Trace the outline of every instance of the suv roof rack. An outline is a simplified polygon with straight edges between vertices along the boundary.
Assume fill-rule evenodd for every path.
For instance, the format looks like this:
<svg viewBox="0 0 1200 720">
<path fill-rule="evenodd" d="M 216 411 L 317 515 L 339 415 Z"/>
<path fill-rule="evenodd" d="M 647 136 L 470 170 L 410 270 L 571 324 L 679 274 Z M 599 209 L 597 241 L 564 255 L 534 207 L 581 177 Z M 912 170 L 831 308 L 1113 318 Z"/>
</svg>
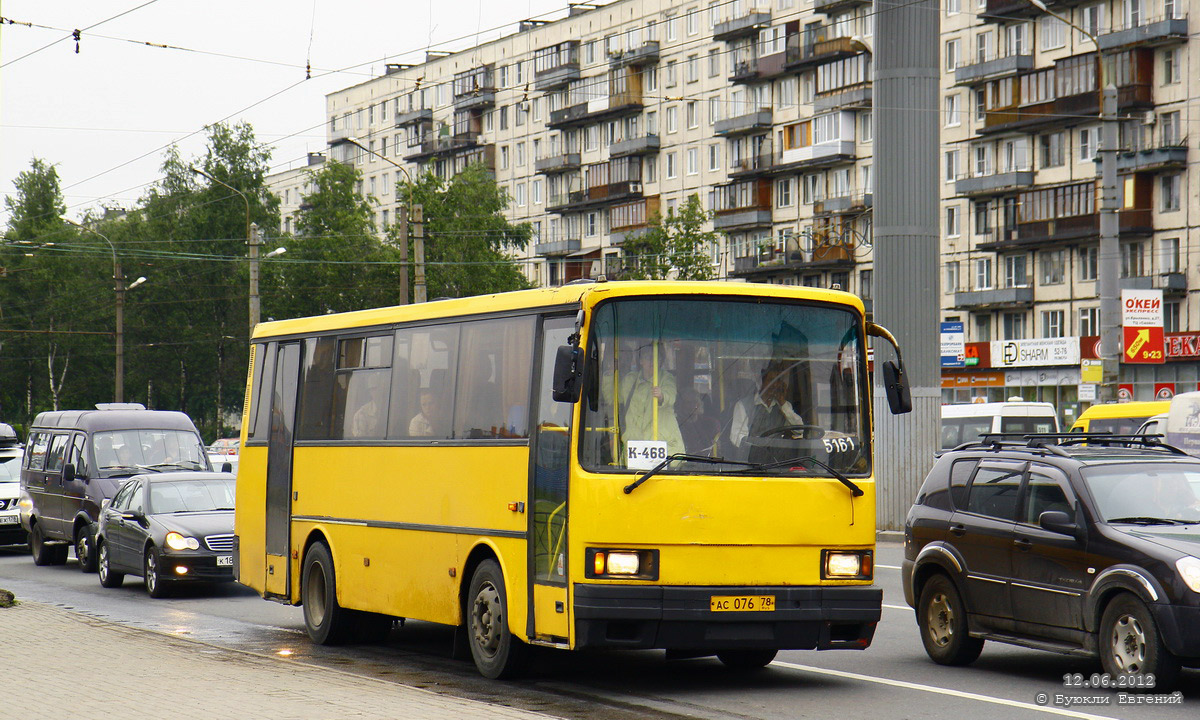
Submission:
<svg viewBox="0 0 1200 720">
<path fill-rule="evenodd" d="M 974 448 L 996 450 L 1024 447 L 1043 450 L 1058 455 L 1067 456 L 1064 447 L 1085 444 L 1108 446 L 1118 445 L 1124 447 L 1138 445 L 1148 449 L 1162 449 L 1176 455 L 1189 456 L 1187 452 L 1177 447 L 1162 442 L 1162 435 L 1154 435 L 1098 433 L 986 433 L 981 435 L 982 440 L 962 444 L 953 450 L 961 450 Z"/>
</svg>

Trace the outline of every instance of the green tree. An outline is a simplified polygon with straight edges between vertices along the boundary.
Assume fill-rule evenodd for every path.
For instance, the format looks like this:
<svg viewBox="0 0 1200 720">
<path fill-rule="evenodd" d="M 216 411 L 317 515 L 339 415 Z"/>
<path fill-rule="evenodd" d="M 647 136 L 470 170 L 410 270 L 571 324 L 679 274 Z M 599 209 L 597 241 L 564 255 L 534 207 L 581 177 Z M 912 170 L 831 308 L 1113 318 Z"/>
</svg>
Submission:
<svg viewBox="0 0 1200 720">
<path fill-rule="evenodd" d="M 429 172 L 411 182 L 405 181 L 398 184 L 398 196 L 423 206 L 427 297 L 461 297 L 529 288 L 529 283 L 513 255 L 525 249 L 531 236 L 529 223 L 511 224 L 501 213 L 510 203 L 507 194 L 482 165 L 472 165 L 447 181 Z M 398 231 L 394 225 L 390 236 L 398 243 Z M 410 239 L 409 258 L 414 257 Z"/>
<path fill-rule="evenodd" d="M 675 278 L 681 280 L 712 280 L 715 276 L 710 252 L 717 242 L 717 232 L 702 229 L 711 216 L 702 208 L 698 195 L 692 194 L 678 211 L 670 208 L 665 218 L 658 213 L 653 216 L 646 231 L 625 241 L 623 248 L 625 263 L 624 276 L 629 279 L 665 279 L 673 273 Z"/>
<path fill-rule="evenodd" d="M 348 311 L 397 304 L 401 267 L 398 248 L 380 240 L 374 229 L 374 214 L 371 202 L 357 190 L 362 176 L 354 166 L 338 162 L 327 162 L 318 171 L 308 173 L 313 193 L 304 197 L 296 223 L 296 236 L 288 240 L 288 252 L 284 261 L 269 264 L 264 275 L 264 306 L 276 317 L 292 317 Z"/>
</svg>

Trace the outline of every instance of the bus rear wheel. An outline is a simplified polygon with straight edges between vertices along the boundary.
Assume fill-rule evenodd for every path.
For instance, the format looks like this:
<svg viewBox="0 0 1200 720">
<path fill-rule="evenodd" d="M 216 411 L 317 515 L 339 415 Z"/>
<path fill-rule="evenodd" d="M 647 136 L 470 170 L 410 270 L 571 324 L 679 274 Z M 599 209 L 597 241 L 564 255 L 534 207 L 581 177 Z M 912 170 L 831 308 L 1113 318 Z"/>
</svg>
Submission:
<svg viewBox="0 0 1200 720">
<path fill-rule="evenodd" d="M 467 597 L 467 633 L 472 656 L 481 674 L 490 679 L 509 678 L 518 674 L 523 668 L 527 647 L 509 631 L 506 591 L 502 573 L 496 561 L 489 559 L 481 562 L 473 574 Z"/>
<path fill-rule="evenodd" d="M 339 606 L 336 596 L 336 582 L 333 560 L 328 547 L 321 542 L 313 545 L 305 556 L 301 577 L 301 599 L 306 629 L 311 639 L 320 645 L 339 645 L 350 639 L 356 629 L 355 613 Z"/>
</svg>

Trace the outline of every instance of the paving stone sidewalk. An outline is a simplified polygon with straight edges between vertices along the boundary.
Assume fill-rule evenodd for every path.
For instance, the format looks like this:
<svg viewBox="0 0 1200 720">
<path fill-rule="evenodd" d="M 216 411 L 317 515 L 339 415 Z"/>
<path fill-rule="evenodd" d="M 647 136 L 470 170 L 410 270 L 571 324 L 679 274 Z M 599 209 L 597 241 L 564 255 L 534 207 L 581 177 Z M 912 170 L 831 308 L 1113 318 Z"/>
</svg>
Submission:
<svg viewBox="0 0 1200 720">
<path fill-rule="evenodd" d="M 256 720 L 339 720 L 347 718 L 374 720 L 551 720 L 548 715 L 439 694 L 411 687 L 282 659 L 215 647 L 207 644 L 115 624 L 45 604 L 25 602 L 0 610 L 0 717 L 93 719 L 161 717 L 177 720 L 251 719 Z"/>
</svg>

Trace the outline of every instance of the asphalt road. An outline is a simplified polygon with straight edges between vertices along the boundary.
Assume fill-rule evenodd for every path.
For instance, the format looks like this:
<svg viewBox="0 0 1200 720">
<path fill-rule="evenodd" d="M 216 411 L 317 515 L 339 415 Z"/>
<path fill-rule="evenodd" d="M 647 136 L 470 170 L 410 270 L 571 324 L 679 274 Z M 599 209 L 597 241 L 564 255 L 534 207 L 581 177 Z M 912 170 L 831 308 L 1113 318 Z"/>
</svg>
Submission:
<svg viewBox="0 0 1200 720">
<path fill-rule="evenodd" d="M 928 661 L 918 638 L 912 610 L 904 605 L 899 577 L 900 545 L 880 542 L 877 558 L 877 581 L 884 589 L 884 612 L 873 645 L 867 651 L 783 652 L 767 670 L 746 674 L 732 673 L 713 658 L 666 662 L 659 651 L 587 653 L 539 652 L 528 678 L 508 684 L 478 677 L 470 661 L 451 658 L 452 629 L 414 621 L 394 630 L 385 644 L 339 648 L 314 647 L 304 632 L 301 610 L 262 600 L 252 591 L 236 585 L 190 590 L 165 600 L 150 600 L 137 578 L 127 578 L 122 589 L 103 590 L 95 574 L 82 574 L 72 560 L 66 566 L 37 568 L 24 551 L 0 550 L 0 585 L 24 599 L 54 604 L 122 624 L 182 635 L 217 645 L 267 654 L 285 653 L 292 658 L 452 694 L 575 718 L 623 720 L 637 718 L 889 718 L 953 717 L 980 720 L 1046 717 L 1192 719 L 1200 713 L 1200 670 L 1186 670 L 1180 685 L 1182 704 L 1143 706 L 1121 705 L 1116 691 L 1064 688 L 1063 674 L 1101 672 L 1097 662 L 989 643 L 978 661 L 966 668 L 945 668 Z M 1067 707 L 1054 701 L 1057 696 L 1082 696 L 1090 704 Z M 1046 705 L 1037 704 L 1039 693 L 1049 699 Z"/>
</svg>

